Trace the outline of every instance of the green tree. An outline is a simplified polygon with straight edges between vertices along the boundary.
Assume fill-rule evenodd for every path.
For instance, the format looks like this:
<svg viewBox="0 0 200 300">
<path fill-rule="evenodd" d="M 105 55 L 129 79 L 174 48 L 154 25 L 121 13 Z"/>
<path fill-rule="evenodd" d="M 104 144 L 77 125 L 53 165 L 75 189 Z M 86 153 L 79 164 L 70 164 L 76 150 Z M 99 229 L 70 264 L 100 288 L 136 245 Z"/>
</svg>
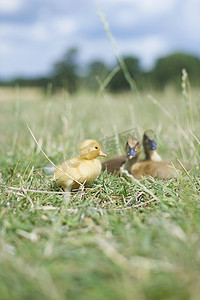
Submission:
<svg viewBox="0 0 200 300">
<path fill-rule="evenodd" d="M 181 84 L 181 79 L 182 69 L 186 69 L 189 75 L 190 81 L 195 85 L 198 81 L 199 83 L 200 75 L 200 59 L 194 56 L 182 53 L 174 53 L 176 54 L 169 55 L 169 56 L 158 59 L 153 70 L 149 73 L 151 74 L 152 82 L 155 86 L 162 89 L 163 88 L 168 84 L 175 84 L 176 86 L 180 86 Z"/>
<path fill-rule="evenodd" d="M 109 74 L 110 73 L 110 69 L 108 68 L 106 64 L 100 61 L 94 61 L 90 63 L 87 68 L 87 74 L 85 79 L 85 84 L 84 84 L 87 88 L 96 90 L 98 89 L 100 84 L 104 81 Z"/>
<path fill-rule="evenodd" d="M 78 55 L 78 51 L 76 48 L 72 48 L 66 52 L 61 61 L 59 61 L 54 65 L 53 70 L 53 74 L 52 78 L 53 88 L 63 88 L 67 90 L 70 93 L 77 91 L 79 81 L 78 70 L 78 61 L 77 57 Z"/>
<path fill-rule="evenodd" d="M 141 78 L 142 73 L 139 62 L 138 58 L 128 56 L 123 59 L 126 66 L 131 76 L 136 83 L 137 87 L 138 86 Z M 121 68 L 120 69 L 115 75 L 112 79 L 109 85 L 110 90 L 113 92 L 117 92 L 123 90 L 130 90 L 130 86 L 125 77 L 123 72 Z"/>
</svg>

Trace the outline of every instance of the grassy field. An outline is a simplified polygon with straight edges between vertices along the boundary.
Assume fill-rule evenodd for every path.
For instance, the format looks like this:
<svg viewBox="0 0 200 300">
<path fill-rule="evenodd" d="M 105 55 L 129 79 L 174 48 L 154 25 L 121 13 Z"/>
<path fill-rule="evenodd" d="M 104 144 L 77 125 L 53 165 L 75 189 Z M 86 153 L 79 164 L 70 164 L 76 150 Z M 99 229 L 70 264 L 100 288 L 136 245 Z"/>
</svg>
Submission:
<svg viewBox="0 0 200 300">
<path fill-rule="evenodd" d="M 199 299 L 200 291 L 200 206 L 199 155 L 198 142 L 199 134 L 200 90 L 185 91 L 185 95 L 170 88 L 160 93 L 151 91 L 136 96 L 132 93 L 112 95 L 105 93 L 92 94 L 83 91 L 71 97 L 65 92 L 56 95 L 42 94 L 40 90 L 6 89 L 0 88 L 0 145 L 0 189 L 1 193 L 0 204 L 0 300 L 35 299 L 80 299 L 153 299 Z M 102 173 L 98 180 L 84 190 L 72 193 L 70 198 L 56 189 L 51 177 L 42 171 L 49 163 L 32 138 L 27 126 L 31 128 L 42 148 L 52 161 L 56 164 L 77 153 L 78 146 L 85 138 L 94 138 L 98 140 L 117 138 L 126 131 L 130 133 L 138 132 L 141 137 L 145 129 L 151 128 L 156 132 L 159 151 L 162 157 L 171 161 L 191 162 L 194 167 L 190 172 L 184 172 L 176 179 L 164 181 L 158 180 L 146 180 L 142 183 L 123 178 L 119 178 Z M 122 152 L 123 145 L 117 145 L 112 150 L 106 145 L 104 150 L 110 156 Z"/>
</svg>

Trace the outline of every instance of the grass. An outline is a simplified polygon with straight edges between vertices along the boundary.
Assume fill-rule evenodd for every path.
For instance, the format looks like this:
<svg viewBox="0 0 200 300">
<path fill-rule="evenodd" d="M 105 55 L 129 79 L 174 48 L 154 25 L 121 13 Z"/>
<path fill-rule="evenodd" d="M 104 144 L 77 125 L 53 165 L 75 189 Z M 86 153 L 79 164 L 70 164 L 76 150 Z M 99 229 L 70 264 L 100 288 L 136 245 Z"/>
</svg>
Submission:
<svg viewBox="0 0 200 300">
<path fill-rule="evenodd" d="M 198 143 L 198 126 L 200 106 L 199 97 L 199 90 L 191 90 L 190 96 L 169 88 L 161 93 L 150 91 L 139 96 L 146 110 L 141 110 L 141 106 L 132 93 L 113 95 L 106 93 L 93 94 L 82 91 L 72 97 L 64 93 L 57 95 L 42 95 L 41 91 L 17 89 L 13 90 L 1 89 L 0 147 L 0 188 L 1 192 L 0 205 L 0 298 L 4 300 L 13 299 L 135 299 L 199 299 L 200 289 L 199 285 L 200 275 L 200 209 L 199 152 Z M 49 164 L 35 143 L 26 125 L 31 128 L 44 151 L 54 163 L 58 164 L 70 156 L 75 154 L 80 143 L 86 138 L 102 139 L 114 136 L 128 130 L 133 133 L 137 130 L 141 136 L 144 130 L 150 128 L 155 129 L 160 153 L 164 159 L 186 161 L 190 160 L 194 167 L 189 173 L 185 172 L 176 179 L 164 181 L 158 180 L 146 180 L 141 183 L 125 178 L 120 178 L 102 173 L 97 180 L 83 191 L 72 193 L 71 197 L 56 189 L 50 176 L 43 172 L 43 168 Z M 112 150 L 104 148 L 105 152 L 112 156 Z M 114 153 L 122 151 L 117 145 Z"/>
</svg>

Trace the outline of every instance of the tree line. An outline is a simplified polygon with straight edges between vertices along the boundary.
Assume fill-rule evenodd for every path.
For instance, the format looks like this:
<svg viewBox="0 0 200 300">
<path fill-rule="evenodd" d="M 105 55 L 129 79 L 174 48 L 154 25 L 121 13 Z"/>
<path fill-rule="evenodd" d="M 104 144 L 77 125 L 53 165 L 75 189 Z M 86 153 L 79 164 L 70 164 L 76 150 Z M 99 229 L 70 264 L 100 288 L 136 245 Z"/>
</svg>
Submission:
<svg viewBox="0 0 200 300">
<path fill-rule="evenodd" d="M 78 62 L 78 57 L 79 51 L 75 47 L 66 52 L 64 56 L 57 62 L 53 66 L 51 74 L 45 77 L 32 79 L 24 78 L 18 78 L 8 81 L 1 81 L 0 86 L 13 86 L 18 85 L 22 87 L 41 87 L 45 89 L 50 85 L 51 85 L 53 92 L 63 88 L 70 93 L 74 93 L 81 88 L 96 90 L 101 86 L 102 86 L 111 92 L 116 92 L 129 90 L 130 86 L 124 75 L 124 73 L 119 62 L 114 65 L 110 66 L 101 61 L 93 61 L 81 69 Z M 200 77 L 200 60 L 198 57 L 184 53 L 175 53 L 158 59 L 152 69 L 147 72 L 141 67 L 141 64 L 138 58 L 131 56 L 127 56 L 123 57 L 123 64 L 126 68 L 126 72 L 128 72 L 139 90 L 151 88 L 162 89 L 167 85 L 173 85 L 179 89 L 181 86 L 181 79 L 182 69 L 186 69 L 189 75 L 191 84 L 195 86 L 199 85 Z"/>
</svg>

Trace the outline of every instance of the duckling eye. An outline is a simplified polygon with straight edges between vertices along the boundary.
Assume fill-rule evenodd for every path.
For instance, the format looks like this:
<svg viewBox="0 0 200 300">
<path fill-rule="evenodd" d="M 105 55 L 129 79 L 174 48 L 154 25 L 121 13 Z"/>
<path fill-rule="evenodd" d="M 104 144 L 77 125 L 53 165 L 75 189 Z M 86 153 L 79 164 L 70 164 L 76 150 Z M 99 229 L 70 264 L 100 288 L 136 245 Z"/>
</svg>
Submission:
<svg viewBox="0 0 200 300">
<path fill-rule="evenodd" d="M 138 146 L 140 144 L 139 141 L 138 141 L 136 145 Z"/>
<path fill-rule="evenodd" d="M 98 149 L 97 145 L 95 148 L 96 149 Z"/>
</svg>

